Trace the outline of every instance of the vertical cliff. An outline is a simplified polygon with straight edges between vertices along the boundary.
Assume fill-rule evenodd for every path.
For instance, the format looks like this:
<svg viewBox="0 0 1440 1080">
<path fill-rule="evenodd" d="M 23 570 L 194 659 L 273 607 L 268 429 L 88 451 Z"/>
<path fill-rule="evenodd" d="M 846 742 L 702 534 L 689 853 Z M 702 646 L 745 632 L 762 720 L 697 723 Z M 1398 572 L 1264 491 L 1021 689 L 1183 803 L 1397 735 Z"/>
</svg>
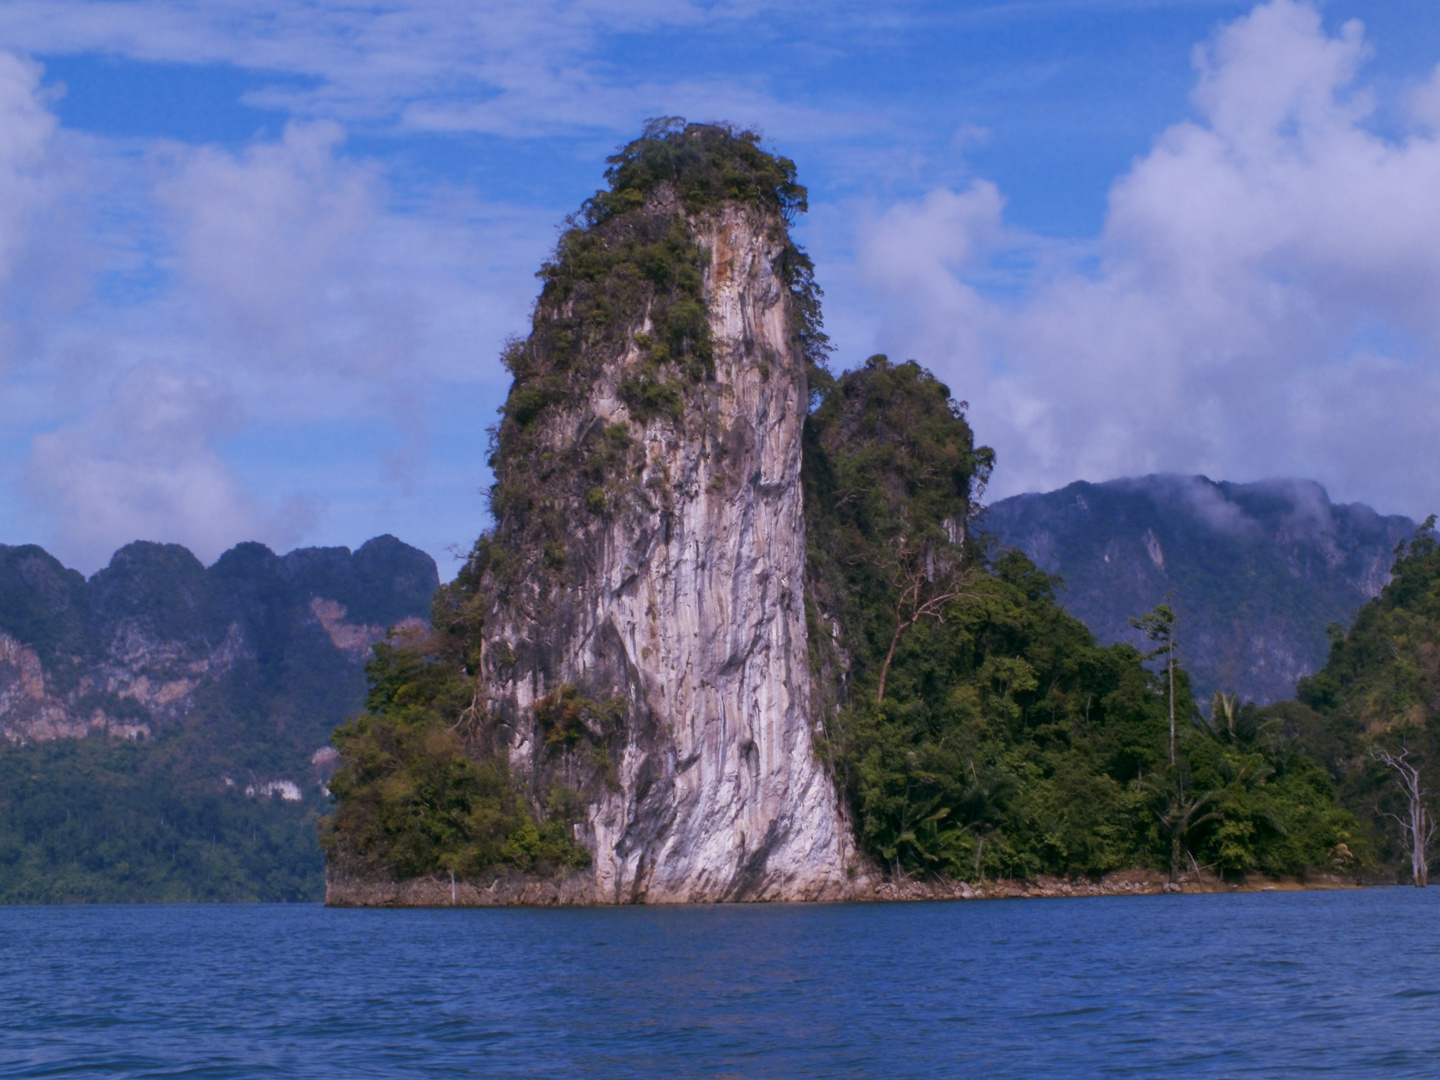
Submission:
<svg viewBox="0 0 1440 1080">
<path fill-rule="evenodd" d="M 667 131 L 612 163 L 612 190 L 587 206 L 588 220 L 565 237 L 545 277 L 531 337 L 506 354 L 516 380 L 495 443 L 494 533 L 482 541 L 452 595 L 478 632 L 476 718 L 542 812 L 561 800 L 573 807 L 575 836 L 590 853 L 591 899 L 614 902 L 824 898 L 844 894 L 852 848 L 831 778 L 815 754 L 804 602 L 805 532 L 800 466 L 814 328 L 806 319 L 808 265 L 788 238 L 785 217 L 802 195 L 781 164 L 729 130 L 693 125 Z"/>
</svg>

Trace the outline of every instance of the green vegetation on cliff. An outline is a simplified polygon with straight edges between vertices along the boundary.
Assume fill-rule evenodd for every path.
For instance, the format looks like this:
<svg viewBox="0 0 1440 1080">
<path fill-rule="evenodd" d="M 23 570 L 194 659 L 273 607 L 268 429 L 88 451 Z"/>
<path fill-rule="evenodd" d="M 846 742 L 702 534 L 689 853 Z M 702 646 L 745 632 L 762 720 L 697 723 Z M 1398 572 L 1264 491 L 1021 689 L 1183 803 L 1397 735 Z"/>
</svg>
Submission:
<svg viewBox="0 0 1440 1080">
<path fill-rule="evenodd" d="M 538 275 L 542 282 L 528 339 L 511 341 L 501 359 L 514 379 L 499 423 L 493 432 L 490 461 L 496 477 L 489 498 L 497 527 L 479 541 L 448 602 L 464 611 L 464 620 L 478 627 L 482 581 L 501 594 L 523 580 L 564 580 L 566 569 L 585 565 L 586 525 L 624 512 L 629 505 L 673 498 L 667 487 L 641 486 L 644 452 L 636 426 L 662 421 L 693 435 L 695 423 L 709 414 L 705 401 L 715 373 L 702 277 L 710 256 L 697 243 L 694 224 L 728 203 L 770 216 L 780 254 L 777 270 L 790 289 L 794 343 L 821 377 L 828 344 L 821 328 L 819 296 L 810 259 L 789 239 L 784 222 L 805 207 L 805 189 L 796 183 L 794 163 L 761 150 L 757 135 L 722 125 L 690 124 L 668 117 L 649 123 L 644 134 L 609 159 L 608 189 L 596 193 L 572 220 Z M 563 414 L 571 417 L 593 392 L 604 366 L 631 348 L 641 357 L 616 388 L 635 424 L 591 420 L 559 451 L 546 424 Z"/>
<path fill-rule="evenodd" d="M 1334 636 L 1326 667 L 1298 684 L 1298 699 L 1316 711 L 1342 722 L 1350 737 L 1389 732 L 1417 732 L 1435 720 L 1440 707 L 1440 554 L 1430 518 L 1407 544 L 1397 550 L 1392 579 L 1376 599 L 1362 607 L 1348 633 Z"/>
<path fill-rule="evenodd" d="M 790 159 L 773 155 L 761 148 L 758 134 L 719 124 L 689 124 L 677 116 L 649 120 L 641 136 L 607 160 L 606 178 L 611 186 L 588 200 L 582 212 L 590 225 L 598 224 L 643 205 L 661 186 L 668 186 L 689 215 L 700 214 L 729 202 L 754 205 L 778 212 L 787 223 L 808 209 L 806 189 L 797 182 L 795 165 Z"/>
<path fill-rule="evenodd" d="M 477 688 L 517 663 L 486 620 L 502 609 L 526 625 L 508 639 L 537 654 L 527 671 L 545 667 L 546 628 L 573 606 L 607 522 L 626 525 L 628 508 L 672 505 L 668 476 L 642 481 L 646 437 L 705 439 L 715 376 L 696 222 L 734 207 L 769 216 L 779 251 L 777 269 L 790 290 L 791 334 L 811 377 L 803 472 L 809 568 L 805 588 L 815 703 L 826 732 L 819 742 L 851 811 L 863 850 L 890 873 L 963 877 L 1101 874 L 1122 867 L 1294 873 L 1346 861 L 1357 846 L 1355 822 L 1336 805 L 1332 780 L 1292 731 L 1271 723 L 1208 724 L 1195 707 L 1184 670 L 1171 686 L 1129 645 L 1102 646 L 1055 602 L 1056 581 L 1018 552 L 995 552 L 975 531 L 977 500 L 994 464 L 991 450 L 976 446 L 962 405 L 920 365 L 873 357 L 860 369 L 831 377 L 811 264 L 785 235 L 785 222 L 806 203 L 791 162 L 765 153 L 750 132 L 663 120 L 610 160 L 609 189 L 589 199 L 543 268 L 531 335 L 503 357 L 515 379 L 492 443 L 494 529 L 480 538 L 455 582 L 437 592 L 429 638 L 377 650 L 366 713 L 335 733 L 343 764 L 331 783 L 338 805 L 323 839 L 335 867 L 399 877 L 511 867 L 542 872 L 585 862 L 572 836 L 599 784 L 611 783 L 613 733 L 627 722 L 623 701 L 587 701 L 569 686 L 535 704 L 544 735 L 537 762 L 582 762 L 589 789 L 522 790 L 506 769 L 507 737 L 520 718 L 494 715 Z M 619 424 L 584 407 L 622 353 L 632 359 L 616 389 L 631 418 Z M 1170 730 L 1172 704 L 1178 729 L 1172 761 Z"/>
<path fill-rule="evenodd" d="M 367 669 L 372 687 L 363 714 L 336 730 L 334 740 L 344 763 L 329 783 L 338 808 L 325 822 L 321 840 L 335 869 L 354 874 L 406 878 L 448 871 L 464 877 L 498 865 L 545 873 L 563 866 L 584 865 L 588 856 L 572 842 L 571 820 L 577 808 L 564 792 L 554 792 L 548 810 L 538 821 L 508 777 L 504 758 L 474 740 L 478 720 L 472 708 L 473 682 L 434 648 L 443 641 L 433 635 L 428 641 L 376 645 L 376 656 Z"/>
<path fill-rule="evenodd" d="M 1242 718 L 1288 731 L 1313 757 L 1324 763 L 1336 780 L 1342 802 L 1363 823 L 1377 871 L 1403 880 L 1412 876 L 1412 843 L 1407 831 L 1412 806 L 1397 771 L 1383 760 L 1385 755 L 1401 755 L 1416 771 L 1420 794 L 1414 805 L 1433 823 L 1440 806 L 1437 772 L 1440 768 L 1440 553 L 1431 518 L 1396 553 L 1392 579 L 1377 598 L 1362 607 L 1348 633 L 1334 632 L 1329 660 L 1320 672 L 1299 682 L 1297 700 L 1261 709 L 1241 710 Z"/>
<path fill-rule="evenodd" d="M 750 213 L 776 246 L 775 271 L 788 289 L 793 347 L 821 379 L 826 348 L 811 262 L 789 238 L 785 225 L 807 205 L 792 162 L 764 151 L 755 133 L 668 118 L 651 122 L 641 136 L 609 159 L 607 189 L 596 193 L 571 221 L 538 275 L 542 283 L 528 339 L 511 341 L 501 358 L 514 379 L 491 443 L 493 529 L 480 537 L 455 581 L 437 592 L 429 638 L 376 652 L 366 712 L 335 733 L 343 765 L 330 784 L 338 805 L 322 837 L 334 867 L 399 877 L 511 867 L 542 872 L 583 863 L 587 853 L 575 845 L 573 824 L 584 817 L 585 794 L 560 784 L 524 791 L 507 772 L 505 722 L 475 697 L 480 674 L 508 670 L 516 661 L 503 645 L 486 643 L 486 620 L 502 605 L 540 627 L 549 626 L 592 561 L 602 528 L 636 508 L 670 507 L 676 499 L 666 476 L 644 479 L 647 430 L 673 438 L 706 438 L 714 411 L 714 353 L 703 283 L 710 256 L 696 234 L 722 212 Z M 594 786 L 614 783 L 612 744 L 625 720 L 621 701 L 588 701 L 568 686 L 537 703 L 547 765 L 579 761 Z M 627 421 L 599 417 L 588 406 L 598 381 L 627 353 L 634 358 L 614 389 L 627 408 Z"/>
</svg>

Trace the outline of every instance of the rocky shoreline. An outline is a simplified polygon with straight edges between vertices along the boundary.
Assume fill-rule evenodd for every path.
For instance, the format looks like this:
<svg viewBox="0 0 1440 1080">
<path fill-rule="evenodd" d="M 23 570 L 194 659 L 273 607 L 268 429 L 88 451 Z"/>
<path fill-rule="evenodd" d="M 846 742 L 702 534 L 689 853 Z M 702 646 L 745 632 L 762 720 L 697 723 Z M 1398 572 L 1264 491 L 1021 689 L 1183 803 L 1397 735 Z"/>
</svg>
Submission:
<svg viewBox="0 0 1440 1080">
<path fill-rule="evenodd" d="M 887 880 L 874 887 L 872 899 L 882 901 L 917 901 L 947 899 L 967 900 L 1197 894 L 1348 889 L 1362 887 L 1355 880 L 1329 872 L 1313 874 L 1306 878 L 1272 878 L 1254 875 L 1238 882 L 1228 881 L 1208 873 L 1185 873 L 1172 882 L 1165 873 L 1143 870 L 1123 870 L 1110 873 L 1098 881 L 1082 880 L 1077 881 L 1043 875 L 1033 880 L 996 880 L 977 885 L 957 881 Z"/>
<path fill-rule="evenodd" d="M 974 900 L 1274 892 L 1347 889 L 1363 887 L 1357 880 L 1331 872 L 1316 873 L 1303 879 L 1253 876 L 1237 883 L 1204 873 L 1186 873 L 1173 882 L 1162 872 L 1142 870 L 1114 871 L 1101 879 L 1076 881 L 1045 876 L 1028 881 L 998 879 L 980 884 L 935 879 L 857 879 L 846 895 L 828 898 L 839 902 L 912 902 L 946 900 Z M 482 881 L 433 877 L 388 881 L 338 875 L 327 877 L 325 905 L 329 907 L 507 907 L 614 906 L 596 895 L 593 878 L 581 871 L 544 878 L 509 871 Z"/>
</svg>

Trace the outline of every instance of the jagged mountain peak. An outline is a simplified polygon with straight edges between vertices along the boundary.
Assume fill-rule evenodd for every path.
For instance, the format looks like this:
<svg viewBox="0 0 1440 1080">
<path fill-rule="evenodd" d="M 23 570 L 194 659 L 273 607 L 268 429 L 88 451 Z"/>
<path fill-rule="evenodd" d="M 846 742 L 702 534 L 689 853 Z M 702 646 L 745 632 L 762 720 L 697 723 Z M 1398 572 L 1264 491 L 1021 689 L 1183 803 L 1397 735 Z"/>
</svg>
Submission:
<svg viewBox="0 0 1440 1080">
<path fill-rule="evenodd" d="M 183 729 L 228 748 L 220 756 L 251 767 L 271 767 L 291 758 L 303 762 L 360 703 L 364 694 L 363 661 L 389 625 L 427 615 L 439 579 L 431 557 L 387 535 L 371 541 L 352 554 L 348 548 L 300 549 L 281 557 L 259 542 L 236 545 L 207 568 L 184 546 L 141 541 L 125 545 L 88 581 L 36 546 L 0 547 L 0 636 L 7 642 L 0 666 L 0 731 L 11 739 L 40 740 L 97 730 L 154 736 Z"/>
</svg>

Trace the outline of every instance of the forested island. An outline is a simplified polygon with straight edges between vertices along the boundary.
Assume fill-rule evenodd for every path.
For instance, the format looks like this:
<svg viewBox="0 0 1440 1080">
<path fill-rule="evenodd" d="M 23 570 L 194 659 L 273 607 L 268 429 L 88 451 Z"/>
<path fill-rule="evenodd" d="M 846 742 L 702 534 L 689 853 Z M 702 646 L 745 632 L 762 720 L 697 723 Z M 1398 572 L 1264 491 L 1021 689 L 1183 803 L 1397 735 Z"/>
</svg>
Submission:
<svg viewBox="0 0 1440 1080">
<path fill-rule="evenodd" d="M 1404 808 L 1383 747 L 1417 756 L 1432 719 L 1424 674 L 1437 637 L 1417 598 L 1435 599 L 1436 557 L 1428 526 L 1399 555 L 1395 578 L 1292 701 L 1260 708 L 1223 693 L 1196 703 L 1184 665 L 1173 663 L 1174 611 L 1135 612 L 1150 648 L 1103 644 L 1055 601 L 1063 583 L 976 528 L 994 454 L 975 444 L 964 404 L 920 365 L 879 356 L 833 375 L 810 264 L 784 227 L 806 204 L 792 162 L 766 153 L 748 131 L 664 121 L 610 159 L 609 186 L 589 200 L 544 268 L 532 335 L 504 355 L 514 382 L 493 442 L 495 528 L 480 538 L 458 579 L 437 593 L 430 634 L 377 648 L 366 712 L 337 732 L 336 814 L 324 826 L 334 903 L 405 902 L 404 881 L 480 882 L 501 899 L 599 900 L 815 898 L 870 895 L 883 880 L 1094 879 L 1127 867 L 1234 881 L 1249 875 L 1384 877 L 1407 849 L 1384 815 Z M 790 673 L 808 681 L 805 728 L 767 732 L 654 665 L 673 619 L 687 632 L 708 633 L 702 563 L 728 559 L 726 574 L 772 574 L 799 586 L 750 628 L 761 642 L 790 601 L 803 613 L 804 653 Z M 835 792 L 833 810 L 814 802 L 750 816 L 764 840 L 736 831 L 745 806 L 721 820 L 684 774 L 697 761 L 714 766 L 721 797 L 779 800 L 763 786 L 778 767 L 758 749 L 770 737 L 804 745 Z M 750 542 L 743 531 L 790 498 L 801 513 L 805 548 L 793 566 L 783 545 Z M 708 846 L 725 866 L 716 880 L 653 884 L 656 866 Z M 709 703 L 696 728 L 732 726 L 733 756 L 678 733 L 680 701 Z M 697 664 L 708 688 L 756 659 L 754 651 L 707 656 L 676 646 L 671 663 Z M 692 611 L 656 609 L 655 600 L 677 575 L 702 592 Z M 739 583 L 714 604 L 759 609 L 765 597 Z M 795 446 L 767 442 L 756 417 L 782 432 L 793 423 Z M 828 812 L 851 834 L 837 841 L 826 832 Z M 677 555 L 676 534 L 699 553 Z M 737 417 L 733 400 L 759 403 Z"/>
</svg>

